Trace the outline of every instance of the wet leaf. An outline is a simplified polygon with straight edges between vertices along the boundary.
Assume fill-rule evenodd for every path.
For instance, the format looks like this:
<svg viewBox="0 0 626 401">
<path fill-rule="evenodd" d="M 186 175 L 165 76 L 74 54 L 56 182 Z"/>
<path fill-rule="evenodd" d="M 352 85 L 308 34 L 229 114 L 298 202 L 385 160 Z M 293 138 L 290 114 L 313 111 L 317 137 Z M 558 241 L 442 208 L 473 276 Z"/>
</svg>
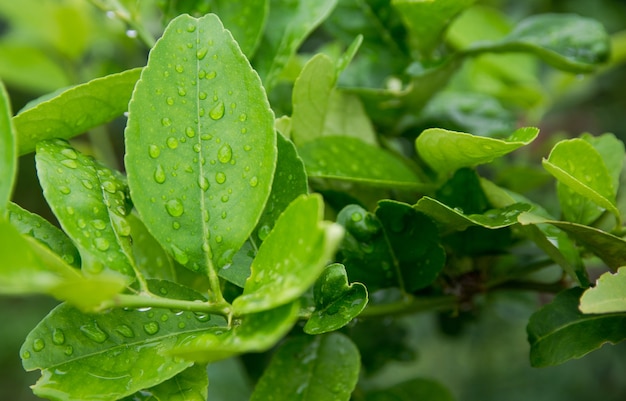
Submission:
<svg viewBox="0 0 626 401">
<path fill-rule="evenodd" d="M 579 309 L 579 300 L 584 290 L 580 288 L 573 288 L 559 293 L 552 302 L 544 306 L 531 316 L 527 327 L 528 335 L 528 340 L 531 346 L 530 360 L 533 367 L 542 367 L 560 364 L 574 358 L 579 358 L 607 343 L 615 344 L 625 339 L 626 335 L 624 328 L 626 324 L 626 313 L 597 315 L 589 314 L 583 314 Z"/>
<path fill-rule="evenodd" d="M 587 289 L 583 294 L 580 300 L 580 310 L 584 313 L 603 313 L 626 312 L 626 267 L 620 267 L 615 274 L 608 272 L 601 275 L 597 281 L 595 287 Z"/>
<path fill-rule="evenodd" d="M 454 397 L 448 389 L 438 382 L 430 379 L 418 378 L 400 383 L 388 388 L 372 391 L 367 394 L 365 400 L 368 401 L 410 401 L 417 400 L 440 401 L 454 401 Z"/>
<path fill-rule="evenodd" d="M 434 170 L 440 175 L 445 175 L 463 167 L 471 167 L 490 162 L 532 142 L 537 136 L 539 131 L 537 128 L 528 127 L 518 129 L 506 139 L 497 139 L 477 136 L 469 134 L 436 128 L 427 129 L 418 136 L 415 145 L 419 156 Z"/>
<path fill-rule="evenodd" d="M 229 263 L 231 258 L 251 234 L 262 212 L 270 192 L 276 161 L 276 136 L 273 116 L 257 74 L 253 71 L 234 40 L 215 15 L 209 14 L 197 20 L 185 14 L 173 20 L 152 51 L 133 96 L 126 134 L 126 165 L 133 202 L 148 229 L 178 263 L 194 271 L 207 272 L 215 286 L 217 269 Z"/>
<path fill-rule="evenodd" d="M 131 396 L 122 399 L 122 401 L 178 401 L 182 400 L 193 401 L 206 401 L 208 396 L 208 386 L 209 384 L 206 364 L 196 364 L 184 370 L 173 377 L 151 388 L 142 390 Z"/>
<path fill-rule="evenodd" d="M 355 386 L 358 378 L 360 363 L 359 351 L 349 338 L 339 333 L 333 333 L 325 335 L 312 337 L 306 336 L 297 337 L 289 340 L 278 349 L 257 385 L 250 399 L 256 401 L 271 399 L 278 401 L 348 401 Z"/>
<path fill-rule="evenodd" d="M 251 275 L 246 281 L 242 295 L 233 301 L 233 311 L 236 316 L 270 309 L 291 302 L 301 296 L 308 288 L 312 286 L 323 270 L 325 265 L 331 260 L 343 235 L 343 230 L 337 225 L 323 220 L 323 200 L 318 194 L 302 195 L 292 202 L 279 218 L 274 227 L 261 246 L 251 266 Z"/>
<path fill-rule="evenodd" d="M 348 284 L 348 280 L 345 268 L 343 265 L 335 263 L 328 266 L 316 282 L 314 288 L 314 293 L 315 309 L 310 318 L 305 325 L 304 329 L 305 333 L 313 335 L 334 331 L 344 326 L 361 313 L 366 306 L 368 301 L 368 296 L 366 287 L 360 283 L 356 283 Z"/>
<path fill-rule="evenodd" d="M 135 268 L 147 279 L 161 279 L 174 281 L 176 276 L 172 260 L 155 238 L 149 232 L 136 213 L 131 213 L 124 218 L 129 227 L 132 239 L 130 246 L 130 253 L 134 260 Z"/>
<path fill-rule="evenodd" d="M 6 207 L 10 200 L 15 182 L 17 170 L 17 144 L 14 126 L 11 120 L 12 112 L 9 98 L 3 83 L 0 80 L 0 170 L 2 173 L 2 180 L 0 180 L 0 216 L 6 215 Z"/>
<path fill-rule="evenodd" d="M 56 96 L 39 103 L 34 106 L 22 111 L 13 118 L 13 122 L 18 135 L 19 153 L 25 154 L 33 151 L 37 142 L 45 139 L 60 138 L 68 139 L 84 132 L 89 129 L 108 122 L 121 115 L 127 110 L 129 100 L 141 72 L 140 67 L 128 71 L 99 78 L 63 91 Z"/>
</svg>

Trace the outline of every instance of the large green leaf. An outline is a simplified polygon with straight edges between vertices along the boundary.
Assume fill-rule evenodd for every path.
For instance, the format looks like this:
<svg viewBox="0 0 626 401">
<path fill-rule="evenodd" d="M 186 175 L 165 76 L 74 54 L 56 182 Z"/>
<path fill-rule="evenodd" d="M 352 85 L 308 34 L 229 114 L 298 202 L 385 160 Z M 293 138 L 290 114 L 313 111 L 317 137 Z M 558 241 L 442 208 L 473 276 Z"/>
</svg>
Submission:
<svg viewBox="0 0 626 401">
<path fill-rule="evenodd" d="M 290 302 L 301 296 L 307 289 L 313 285 L 334 253 L 343 235 L 343 231 L 340 226 L 322 220 L 323 216 L 323 200 L 318 194 L 302 195 L 292 202 L 279 218 L 274 227 L 261 246 L 251 266 L 251 275 L 246 281 L 242 295 L 233 301 L 233 314 L 238 315 L 271 309 Z"/>
<path fill-rule="evenodd" d="M 600 276 L 596 283 L 595 287 L 587 289 L 580 299 L 580 310 L 584 313 L 599 313 L 626 312 L 626 267 L 620 267 L 615 274 L 608 272 Z"/>
<path fill-rule="evenodd" d="M 195 333 L 205 331 L 213 326 L 226 324 L 221 318 L 163 309 L 137 310 L 116 309 L 100 315 L 84 314 L 65 303 L 56 308 L 29 333 L 20 352 L 25 370 L 42 369 L 42 376 L 33 388 L 36 395 L 57 399 L 72 400 L 96 399 L 101 400 L 115 400 L 134 393 L 139 390 L 157 385 L 188 368 L 192 363 L 166 354 L 182 339 Z M 166 282 L 153 282 L 159 287 L 152 290 L 157 293 L 178 296 L 188 300 L 201 299 L 200 295 L 188 289 Z"/>
<path fill-rule="evenodd" d="M 133 202 L 147 227 L 154 236 L 179 263 L 194 271 L 208 272 L 214 290 L 218 288 L 216 268 L 226 265 L 252 232 L 262 212 L 270 192 L 276 161 L 276 134 L 273 127 L 274 119 L 260 81 L 229 32 L 225 30 L 217 17 L 210 14 L 198 19 L 183 15 L 172 21 L 150 54 L 149 60 L 133 95 L 126 134 L 126 165 Z"/>
<path fill-rule="evenodd" d="M 286 342 L 278 349 L 257 385 L 250 399 L 252 401 L 262 401 L 271 399 L 275 401 L 348 401 L 359 377 L 360 360 L 359 351 L 349 338 L 339 333 L 333 333 L 328 335 L 311 337 L 305 336 L 293 338 Z"/>
<path fill-rule="evenodd" d="M 364 142 L 356 138 L 341 136 L 325 136 L 307 142 L 298 148 L 299 153 L 304 161 L 308 176 L 352 182 L 357 182 L 372 186 L 416 190 L 422 190 L 431 189 L 432 185 L 421 180 L 412 168 L 407 165 L 404 160 L 388 151 Z"/>
<path fill-rule="evenodd" d="M 148 389 L 144 389 L 133 395 L 125 398 L 121 401 L 206 401 L 208 394 L 208 384 L 209 384 L 206 364 L 195 364 L 180 373 L 165 381 L 155 386 Z"/>
<path fill-rule="evenodd" d="M 519 129 L 505 139 L 497 139 L 484 137 L 436 128 L 427 129 L 418 136 L 415 144 L 418 154 L 431 168 L 441 175 L 445 175 L 463 167 L 471 167 L 490 162 L 515 150 L 530 143 L 537 137 L 539 129 L 531 127 Z"/>
<path fill-rule="evenodd" d="M 579 358 L 596 349 L 608 342 L 614 344 L 625 339 L 626 335 L 624 328 L 626 324 L 626 313 L 594 315 L 590 314 L 583 314 L 579 309 L 579 299 L 583 293 L 583 288 L 572 288 L 558 294 L 553 301 L 540 309 L 531 316 L 527 329 L 529 342 L 531 346 L 530 359 L 532 366 L 539 367 L 557 365 L 573 358 Z"/>
<path fill-rule="evenodd" d="M 11 119 L 12 112 L 9 98 L 3 83 L 0 80 L 0 169 L 3 177 L 0 183 L 0 217 L 5 214 L 7 205 L 11 197 L 17 170 L 17 144 L 15 131 Z"/>
<path fill-rule="evenodd" d="M 366 306 L 368 301 L 368 295 L 366 287 L 360 283 L 356 283 L 348 284 L 345 266 L 336 263 L 328 266 L 316 282 L 314 288 L 314 295 L 315 309 L 305 325 L 304 330 L 307 334 L 320 334 L 336 330 L 346 325 L 362 312 Z"/>
<path fill-rule="evenodd" d="M 18 136 L 19 153 L 24 154 L 33 151 L 37 142 L 45 139 L 60 138 L 68 139 L 84 132 L 89 129 L 107 122 L 123 114 L 128 108 L 128 104 L 134 87 L 141 73 L 141 69 L 137 68 L 120 73 L 107 76 L 70 88 L 23 111 L 16 115 L 13 120 Z"/>
<path fill-rule="evenodd" d="M 403 382 L 388 388 L 368 392 L 365 399 L 367 401 L 411 401 L 415 400 L 434 401 L 454 401 L 454 397 L 448 389 L 438 382 L 430 379 L 419 378 Z"/>
<path fill-rule="evenodd" d="M 259 44 L 265 26 L 269 11 L 270 0 L 259 0 L 244 2 L 236 2 L 228 0 L 215 0 L 211 2 L 211 11 L 219 16 L 225 26 L 232 34 L 244 54 L 249 58 L 253 56 Z"/>
</svg>

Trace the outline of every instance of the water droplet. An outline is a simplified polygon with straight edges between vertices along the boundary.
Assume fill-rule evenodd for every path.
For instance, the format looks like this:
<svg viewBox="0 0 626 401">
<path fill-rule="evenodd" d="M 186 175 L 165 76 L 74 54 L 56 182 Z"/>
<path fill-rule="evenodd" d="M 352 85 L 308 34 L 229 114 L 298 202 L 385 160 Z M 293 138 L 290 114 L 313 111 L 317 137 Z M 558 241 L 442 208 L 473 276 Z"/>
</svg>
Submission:
<svg viewBox="0 0 626 401">
<path fill-rule="evenodd" d="M 218 172 L 215 178 L 217 183 L 219 184 L 223 184 L 226 180 L 226 176 L 224 173 L 220 172 Z"/>
<path fill-rule="evenodd" d="M 65 336 L 63 330 L 58 328 L 53 330 L 52 337 L 52 342 L 57 345 L 61 345 L 64 344 L 65 340 Z"/>
<path fill-rule="evenodd" d="M 253 176 L 249 181 L 250 186 L 252 187 L 256 187 L 258 184 L 258 178 L 255 176 Z"/>
<path fill-rule="evenodd" d="M 258 236 L 261 241 L 264 241 L 267 237 L 271 231 L 271 227 L 267 225 L 264 225 L 260 227 L 258 231 Z"/>
<path fill-rule="evenodd" d="M 110 181 L 103 181 L 101 185 L 102 189 L 103 189 L 107 192 L 113 194 L 117 192 L 117 186 L 114 182 Z"/>
<path fill-rule="evenodd" d="M 160 184 L 165 182 L 166 178 L 166 175 L 164 170 L 162 166 L 159 164 L 156 169 L 154 174 L 154 178 L 156 182 Z"/>
<path fill-rule="evenodd" d="M 110 244 L 108 240 L 104 238 L 100 237 L 94 239 L 94 244 L 97 249 L 104 252 L 105 251 L 106 251 L 110 248 Z"/>
<path fill-rule="evenodd" d="M 205 92 L 200 92 L 198 96 L 200 100 L 205 100 L 207 97 L 207 93 Z"/>
<path fill-rule="evenodd" d="M 173 222 L 172 224 L 172 228 L 176 230 L 180 229 L 181 226 L 179 222 Z"/>
<path fill-rule="evenodd" d="M 191 127 L 187 127 L 185 131 L 186 136 L 190 138 L 196 137 L 195 136 L 195 130 Z"/>
<path fill-rule="evenodd" d="M 247 120 L 247 115 L 245 113 L 241 113 L 239 116 L 239 120 L 242 121 L 242 122 Z"/>
<path fill-rule="evenodd" d="M 31 357 L 31 353 L 28 351 L 26 351 L 22 353 L 22 359 L 24 359 L 25 360 L 30 358 Z"/>
<path fill-rule="evenodd" d="M 171 247 L 174 258 L 178 263 L 182 265 L 186 265 L 189 261 L 189 258 L 186 252 L 182 250 L 175 245 L 171 245 L 173 246 Z"/>
<path fill-rule="evenodd" d="M 171 119 L 167 117 L 163 117 L 165 118 L 162 118 L 161 122 L 164 127 L 167 127 L 171 125 L 172 123 Z"/>
<path fill-rule="evenodd" d="M 61 186 L 60 185 L 59 190 L 62 194 L 66 194 L 66 195 L 71 193 L 71 191 L 69 187 L 65 186 Z"/>
<path fill-rule="evenodd" d="M 205 58 L 207 54 L 208 50 L 208 48 L 202 48 L 197 50 L 196 55 L 199 61 Z"/>
<path fill-rule="evenodd" d="M 216 71 L 211 71 L 206 74 L 206 79 L 213 79 L 215 78 L 217 74 L 216 75 Z"/>
<path fill-rule="evenodd" d="M 91 225 L 95 228 L 99 230 L 103 230 L 106 228 L 106 224 L 103 220 L 97 219 L 91 221 Z"/>
<path fill-rule="evenodd" d="M 206 71 L 202 69 L 198 72 L 198 78 L 201 79 L 205 78 L 206 76 Z"/>
<path fill-rule="evenodd" d="M 175 68 L 176 72 L 181 73 L 185 72 L 184 71 L 184 67 L 182 65 L 178 64 Z"/>
<path fill-rule="evenodd" d="M 127 31 L 126 29 L 126 36 L 130 38 L 136 38 L 138 36 L 138 32 L 137 31 L 132 29 L 128 29 Z"/>
<path fill-rule="evenodd" d="M 170 106 L 174 104 L 174 100 L 173 97 L 167 97 L 166 100 L 167 105 L 171 105 Z"/>
<path fill-rule="evenodd" d="M 65 159 L 61 161 L 61 164 L 69 168 L 70 168 L 74 169 L 78 167 L 78 163 L 74 160 L 70 159 Z"/>
<path fill-rule="evenodd" d="M 206 177 L 202 176 L 200 176 L 198 182 L 199 187 L 204 191 L 206 191 L 209 189 L 210 185 L 209 181 Z"/>
<path fill-rule="evenodd" d="M 168 201 L 165 205 L 165 207 L 167 211 L 172 217 L 176 217 L 181 216 L 184 212 L 184 207 L 181 201 L 177 198 Z"/>
<path fill-rule="evenodd" d="M 221 235 L 217 235 L 215 239 L 217 243 L 221 243 L 223 241 L 223 237 Z"/>
<path fill-rule="evenodd" d="M 186 326 L 187 325 L 183 322 L 179 322 L 178 324 L 178 328 L 180 329 L 184 329 Z"/>
<path fill-rule="evenodd" d="M 42 351 L 45 347 L 45 343 L 43 339 L 39 338 L 38 338 L 33 341 L 33 350 L 37 352 L 38 352 Z"/>
<path fill-rule="evenodd" d="M 101 329 L 96 322 L 92 322 L 94 323 L 90 325 L 84 325 L 80 327 L 80 331 L 87 337 L 92 340 L 98 343 L 104 343 L 108 338 L 108 334 Z"/>
<path fill-rule="evenodd" d="M 232 158 L 232 148 L 227 144 L 223 146 L 218 150 L 218 160 L 222 163 L 228 163 Z"/>
<path fill-rule="evenodd" d="M 225 203 L 229 201 L 229 197 L 228 195 L 224 195 L 221 197 L 221 201 Z"/>
<path fill-rule="evenodd" d="M 363 219 L 363 215 L 361 213 L 355 212 L 353 214 L 352 212 L 351 219 L 352 221 L 357 222 L 361 221 Z"/>
<path fill-rule="evenodd" d="M 149 148 L 148 152 L 150 157 L 154 159 L 158 158 L 160 154 L 160 148 L 156 145 L 153 144 L 149 146 Z"/>
<path fill-rule="evenodd" d="M 149 322 L 143 325 L 144 330 L 147 334 L 152 335 L 156 334 L 159 330 L 160 328 L 158 323 L 156 322 Z"/>
<path fill-rule="evenodd" d="M 251 146 L 249 145 L 244 145 L 244 147 L 243 147 L 245 151 L 249 151 L 251 150 Z"/>
<path fill-rule="evenodd" d="M 203 210 L 202 215 L 203 213 L 203 219 L 206 223 L 207 222 L 210 220 L 210 216 L 208 210 L 204 209 L 206 210 Z"/>
<path fill-rule="evenodd" d="M 198 153 L 200 152 L 202 148 L 200 144 L 198 143 L 197 143 L 193 145 L 193 148 L 194 152 Z"/>
<path fill-rule="evenodd" d="M 211 317 L 209 314 L 205 313 L 198 312 L 194 312 L 194 315 L 197 320 L 201 322 L 205 322 L 209 321 Z"/>
<path fill-rule="evenodd" d="M 177 139 L 174 137 L 169 137 L 166 141 L 168 148 L 172 149 L 176 149 L 178 146 L 178 139 Z"/>
<path fill-rule="evenodd" d="M 115 331 L 121 335 L 126 338 L 133 338 L 135 334 L 131 327 L 128 327 L 130 326 L 123 324 L 119 324 L 115 329 Z"/>
<path fill-rule="evenodd" d="M 89 180 L 85 179 L 81 181 L 83 185 L 86 189 L 93 189 L 93 183 Z"/>
<path fill-rule="evenodd" d="M 166 322 L 169 318 L 169 316 L 165 314 L 163 314 L 160 318 L 160 319 L 162 322 Z"/>
<path fill-rule="evenodd" d="M 73 346 L 71 345 L 67 345 L 64 350 L 64 354 L 67 356 L 71 356 L 73 353 Z"/>
<path fill-rule="evenodd" d="M 225 110 L 224 103 L 220 101 L 210 110 L 209 115 L 213 120 L 217 120 L 221 119 L 224 115 Z"/>
</svg>

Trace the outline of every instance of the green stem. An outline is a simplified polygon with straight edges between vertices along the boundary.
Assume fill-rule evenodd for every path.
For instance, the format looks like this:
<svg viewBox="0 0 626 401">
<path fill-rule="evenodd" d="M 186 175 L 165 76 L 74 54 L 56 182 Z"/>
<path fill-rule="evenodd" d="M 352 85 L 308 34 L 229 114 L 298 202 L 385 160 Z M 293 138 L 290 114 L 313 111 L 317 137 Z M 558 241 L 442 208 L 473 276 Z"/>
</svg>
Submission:
<svg viewBox="0 0 626 401">
<path fill-rule="evenodd" d="M 213 303 L 197 301 L 187 301 L 153 296 L 143 295 L 138 295 L 120 294 L 102 304 L 102 309 L 117 308 L 123 307 L 132 308 L 142 308 L 151 307 L 185 311 L 198 312 L 221 315 L 227 317 L 231 314 L 231 305 L 226 302 L 221 302 Z"/>
<path fill-rule="evenodd" d="M 448 296 L 428 297 L 420 298 L 408 295 L 400 301 L 377 305 L 369 305 L 358 317 L 373 317 L 410 314 L 420 312 L 448 309 L 454 309 L 458 303 L 458 299 L 454 296 Z"/>
</svg>

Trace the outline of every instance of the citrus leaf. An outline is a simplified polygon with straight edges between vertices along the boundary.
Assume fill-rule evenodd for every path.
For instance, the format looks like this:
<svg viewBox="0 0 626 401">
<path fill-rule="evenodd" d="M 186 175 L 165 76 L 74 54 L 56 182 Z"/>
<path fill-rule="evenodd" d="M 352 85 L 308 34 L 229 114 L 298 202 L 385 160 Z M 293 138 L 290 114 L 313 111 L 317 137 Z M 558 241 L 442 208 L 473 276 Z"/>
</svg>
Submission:
<svg viewBox="0 0 626 401">
<path fill-rule="evenodd" d="M 276 134 L 273 127 L 274 119 L 258 76 L 252 69 L 234 40 L 215 15 L 210 14 L 198 19 L 183 14 L 172 21 L 153 49 L 133 95 L 126 134 L 126 163 L 129 184 L 134 204 L 150 232 L 178 262 L 193 271 L 207 272 L 216 288 L 216 267 L 225 266 L 250 235 L 262 212 L 270 192 L 276 161 Z"/>
<path fill-rule="evenodd" d="M 625 339 L 626 334 L 623 329 L 626 324 L 626 313 L 597 315 L 591 314 L 583 314 L 579 309 L 579 300 L 584 290 L 580 288 L 573 288 L 559 293 L 552 302 L 544 306 L 531 316 L 527 327 L 529 343 L 531 347 L 530 354 L 531 366 L 538 367 L 550 366 L 560 364 L 574 358 L 579 358 L 607 343 L 615 344 Z"/>
<path fill-rule="evenodd" d="M 112 174 L 102 178 L 98 173 L 99 169 L 93 159 L 78 152 L 63 140 L 46 140 L 38 143 L 36 156 L 37 172 L 45 197 L 64 230 L 75 243 L 80 253 L 84 271 L 95 275 L 104 269 L 116 271 L 133 278 L 135 274 L 132 266 L 118 243 L 116 234 L 111 224 L 117 217 L 122 218 L 127 212 L 124 204 L 115 205 L 119 209 L 109 210 L 107 203 L 108 195 L 116 195 L 125 199 L 126 188 L 122 183 L 113 180 Z"/>
<path fill-rule="evenodd" d="M 505 139 L 497 139 L 477 136 L 469 134 L 436 128 L 427 129 L 418 136 L 415 145 L 419 155 L 431 168 L 441 175 L 445 175 L 463 167 L 471 167 L 490 162 L 515 150 L 530 143 L 537 137 L 539 129 L 531 127 L 517 129 L 512 135 Z"/>
<path fill-rule="evenodd" d="M 617 190 L 619 187 L 619 183 L 620 177 L 624 163 L 624 156 L 625 150 L 624 143 L 613 135 L 614 134 L 606 133 L 599 136 L 593 136 L 590 134 L 584 134 L 580 137 L 591 144 L 596 150 L 601 157 L 612 179 L 613 188 Z"/>
<path fill-rule="evenodd" d="M 595 287 L 587 289 L 583 294 L 580 300 L 580 305 L 579 309 L 584 313 L 601 313 L 626 312 L 626 267 L 620 267 L 615 274 L 608 272 L 601 275 L 597 281 Z"/>
<path fill-rule="evenodd" d="M 357 138 L 370 145 L 377 146 L 378 142 L 374 128 L 368 116 L 360 99 L 355 95 L 341 90 L 335 89 L 329 95 L 327 111 L 323 131 L 323 136 L 348 136 Z"/>
<path fill-rule="evenodd" d="M 6 214 L 6 208 L 10 200 L 15 182 L 17 170 L 17 146 L 15 130 L 11 118 L 12 112 L 9 98 L 3 83 L 0 80 L 0 171 L 2 171 L 3 178 L 0 182 L 0 216 Z"/>
<path fill-rule="evenodd" d="M 122 399 L 122 401 L 179 401 L 183 400 L 196 401 L 203 401 L 207 400 L 208 394 L 208 384 L 209 384 L 206 364 L 195 364 L 169 379 L 155 386 L 148 389 L 144 389 L 133 395 Z"/>
<path fill-rule="evenodd" d="M 217 0 L 211 2 L 211 8 L 212 12 L 218 15 L 226 28 L 230 31 L 244 54 L 249 58 L 251 58 L 259 45 L 269 12 L 269 0 L 260 0 L 249 2 L 235 2 L 228 0 Z"/>
<path fill-rule="evenodd" d="M 297 320 L 300 305 L 297 301 L 271 310 L 245 315 L 239 324 L 232 328 L 219 327 L 197 335 L 190 335 L 178 344 L 170 353 L 177 356 L 198 362 L 213 362 L 246 352 L 263 352 L 271 347 L 290 331 Z"/>
<path fill-rule="evenodd" d="M 360 357 L 358 349 L 348 337 L 338 333 L 333 333 L 314 337 L 304 336 L 293 338 L 284 343 L 276 352 L 258 383 L 250 399 L 256 401 L 271 399 L 275 401 L 348 401 L 358 379 L 360 364 Z"/>
<path fill-rule="evenodd" d="M 338 225 L 323 221 L 323 201 L 320 195 L 302 195 L 295 199 L 277 220 L 273 230 L 269 234 L 261 246 L 251 266 L 251 275 L 246 281 L 243 294 L 233 301 L 233 314 L 240 315 L 267 310 L 291 302 L 299 297 L 314 284 L 327 263 L 332 257 L 343 235 L 343 230 Z"/>
<path fill-rule="evenodd" d="M 367 393 L 365 401 L 410 401 L 417 400 L 440 401 L 454 401 L 454 397 L 448 389 L 438 382 L 430 379 L 419 378 L 403 382 L 382 390 L 376 390 Z"/>
<path fill-rule="evenodd" d="M 110 121 L 116 117 L 120 116 L 127 110 L 133 89 L 141 73 L 141 68 L 134 69 L 96 79 L 66 90 L 57 95 L 19 113 L 12 119 L 18 135 L 19 154 L 25 154 L 33 151 L 37 142 L 45 139 L 60 138 L 68 139 L 84 132 L 89 129 Z"/>
<path fill-rule="evenodd" d="M 205 331 L 213 326 L 226 324 L 223 319 L 206 315 L 196 315 L 191 312 L 178 312 L 162 309 L 154 309 L 145 311 L 117 309 L 99 315 L 85 314 L 67 304 L 62 304 L 54 309 L 28 335 L 20 352 L 24 367 L 28 371 L 38 369 L 42 370 L 42 376 L 32 389 L 38 396 L 69 400 L 97 399 L 102 400 L 115 400 L 160 383 L 187 369 L 193 363 L 166 355 L 182 339 L 200 331 Z M 170 295 L 184 295 L 184 299 L 202 299 L 199 294 L 178 285 L 161 281 L 152 283 L 156 293 L 163 293 L 162 288 Z"/>
<path fill-rule="evenodd" d="M 422 190 L 431 189 L 432 185 L 421 181 L 415 172 L 400 158 L 385 150 L 366 143 L 358 139 L 345 136 L 325 136 L 306 142 L 297 149 L 304 162 L 309 177 L 325 178 L 351 182 L 357 182 L 377 187 L 407 189 L 412 190 Z"/>
<path fill-rule="evenodd" d="M 305 333 L 313 335 L 337 330 L 346 325 L 363 311 L 367 304 L 368 300 L 367 288 L 362 283 L 356 283 L 348 284 L 348 280 L 345 268 L 343 265 L 335 263 L 328 266 L 316 282 L 314 288 L 314 293 L 315 309 L 311 316 L 304 327 Z"/>
</svg>

